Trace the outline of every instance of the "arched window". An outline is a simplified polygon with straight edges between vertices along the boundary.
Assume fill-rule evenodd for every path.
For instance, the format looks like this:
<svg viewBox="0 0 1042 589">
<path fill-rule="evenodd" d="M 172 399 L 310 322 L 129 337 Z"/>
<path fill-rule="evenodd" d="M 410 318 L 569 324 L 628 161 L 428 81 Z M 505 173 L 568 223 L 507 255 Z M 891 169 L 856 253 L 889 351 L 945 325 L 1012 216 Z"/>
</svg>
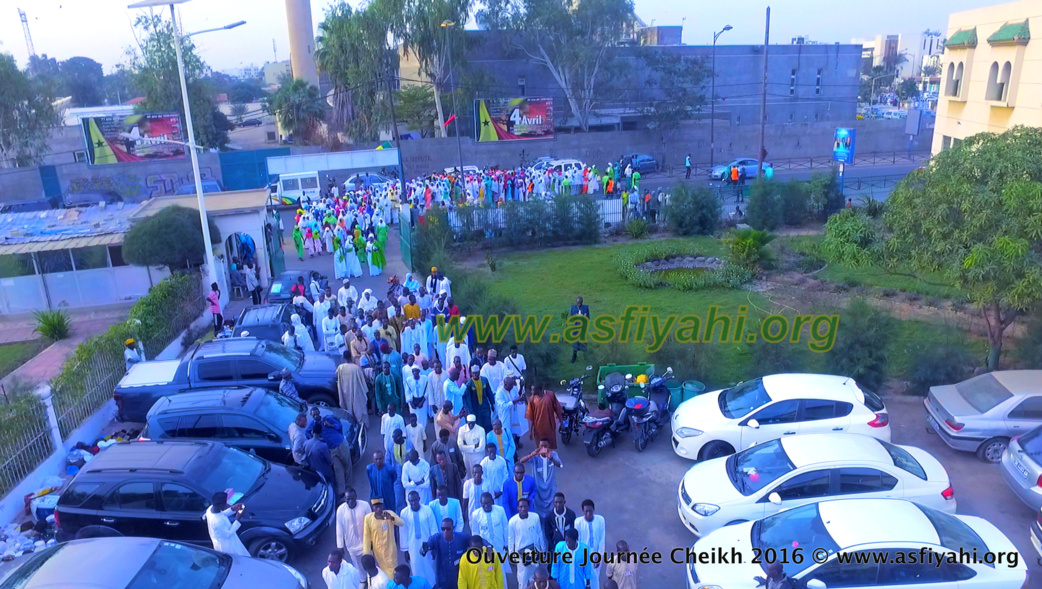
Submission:
<svg viewBox="0 0 1042 589">
<path fill-rule="evenodd" d="M 961 84 L 963 76 L 964 71 L 964 67 L 961 61 L 957 66 L 954 78 L 953 91 L 952 96 L 960 97 L 961 88 Z"/>
<path fill-rule="evenodd" d="M 1003 66 L 1001 72 L 1000 72 L 998 81 L 1000 89 L 999 100 L 1004 102 L 1008 100 L 1008 96 L 1011 72 L 1011 62 L 1006 61 Z"/>
<path fill-rule="evenodd" d="M 987 83 L 986 100 L 995 101 L 1001 100 L 1002 91 L 999 85 L 998 76 L 999 78 L 999 64 L 994 61 L 990 68 Z"/>
<path fill-rule="evenodd" d="M 955 64 L 949 62 L 945 84 L 945 90 L 944 94 L 947 96 L 955 96 L 954 88 Z"/>
</svg>

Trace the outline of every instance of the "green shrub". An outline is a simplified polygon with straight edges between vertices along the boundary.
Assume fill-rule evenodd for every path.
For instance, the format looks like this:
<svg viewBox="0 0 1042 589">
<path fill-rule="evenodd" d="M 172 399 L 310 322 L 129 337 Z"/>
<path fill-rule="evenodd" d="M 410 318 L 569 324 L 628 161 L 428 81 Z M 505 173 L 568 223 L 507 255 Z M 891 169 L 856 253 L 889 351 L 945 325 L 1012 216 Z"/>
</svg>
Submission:
<svg viewBox="0 0 1042 589">
<path fill-rule="evenodd" d="M 868 216 L 874 219 L 881 219 L 885 211 L 885 201 L 876 200 L 869 195 L 866 195 L 861 197 L 858 208 Z"/>
<path fill-rule="evenodd" d="M 705 235 L 712 234 L 720 224 L 721 210 L 721 203 L 717 196 L 707 188 L 678 183 L 672 189 L 668 204 L 663 211 L 667 223 L 673 233 L 678 236 Z"/>
<path fill-rule="evenodd" d="M 829 216 L 843 209 L 845 203 L 836 172 L 814 174 L 809 183 L 810 213 L 814 216 L 823 221 L 827 220 Z"/>
<path fill-rule="evenodd" d="M 887 314 L 875 309 L 862 299 L 855 299 L 840 315 L 835 344 L 832 349 L 825 354 L 829 373 L 852 377 L 861 385 L 877 391 L 885 381 L 887 374 L 888 355 L 887 351 L 895 332 L 894 320 Z"/>
<path fill-rule="evenodd" d="M 627 249 L 613 257 L 613 263 L 619 276 L 627 282 L 639 288 L 649 289 L 670 287 L 683 291 L 687 291 L 714 288 L 739 288 L 753 279 L 752 271 L 727 262 L 718 270 L 708 270 L 694 274 L 687 274 L 668 280 L 659 274 L 639 269 L 637 266 L 649 261 L 667 259 L 680 256 L 691 256 L 700 254 L 690 245 L 682 242 L 668 241 L 649 244 L 637 248 Z"/>
<path fill-rule="evenodd" d="M 171 270 L 188 268 L 199 265 L 204 261 L 205 249 L 199 211 L 179 206 L 168 206 L 154 215 L 132 226 L 125 235 L 122 248 L 123 256 L 128 263 L 141 266 L 163 266 Z M 221 243 L 221 235 L 212 217 L 209 217 L 209 227 L 211 242 L 217 244 Z"/>
<path fill-rule="evenodd" d="M 638 217 L 630 220 L 626 226 L 626 233 L 633 239 L 643 239 L 649 237 L 649 223 L 643 218 Z"/>
<path fill-rule="evenodd" d="M 810 273 L 819 270 L 828 262 L 816 254 L 805 254 L 800 256 L 796 262 L 797 269 L 802 273 Z"/>
<path fill-rule="evenodd" d="M 33 314 L 36 321 L 36 326 L 34 330 L 46 339 L 53 341 L 57 341 L 68 337 L 71 331 L 71 320 L 69 314 L 64 310 L 54 310 L 38 311 Z"/>
<path fill-rule="evenodd" d="M 952 384 L 964 380 L 972 371 L 974 360 L 973 354 L 964 343 L 947 342 L 923 347 L 913 352 L 908 379 L 910 386 L 909 392 L 925 396 L 931 386 L 946 384 Z"/>
<path fill-rule="evenodd" d="M 748 199 L 745 213 L 746 223 L 755 229 L 767 231 L 777 229 L 782 223 L 782 200 L 780 194 L 780 183 L 772 180 L 761 179 L 753 183 Z"/>
<path fill-rule="evenodd" d="M 441 268 L 449 263 L 449 249 L 453 242 L 453 233 L 449 223 L 446 210 L 439 206 L 433 206 L 425 213 L 425 221 L 413 229 L 413 238 L 411 250 L 413 269 L 424 271 L 432 267 Z"/>
<path fill-rule="evenodd" d="M 825 236 L 821 243 L 820 251 L 831 261 L 858 266 L 870 265 L 876 258 L 881 245 L 878 224 L 863 213 L 855 209 L 846 209 L 828 218 L 825 228 Z"/>
<path fill-rule="evenodd" d="M 651 361 L 655 364 L 656 372 L 662 372 L 668 367 L 673 367 L 675 379 L 679 381 L 696 380 L 707 385 L 711 383 L 719 384 L 713 373 L 713 368 L 719 364 L 719 343 L 681 343 L 671 338 L 657 351 L 650 354 Z"/>
<path fill-rule="evenodd" d="M 758 336 L 751 346 L 750 376 L 760 376 L 796 372 L 801 370 L 798 345 L 787 342 L 769 343 Z M 761 332 L 758 327 L 756 333 Z"/>
<path fill-rule="evenodd" d="M 1042 365 L 1042 314 L 1038 310 L 1028 318 L 1024 330 L 1024 336 L 1017 344 L 1015 348 L 1014 356 L 1020 365 L 1026 368 L 1036 369 Z"/>
<path fill-rule="evenodd" d="M 793 180 L 780 185 L 782 216 L 783 224 L 791 226 L 802 225 L 812 218 L 810 211 L 810 188 L 807 183 Z"/>
<path fill-rule="evenodd" d="M 733 229 L 723 241 L 728 247 L 727 262 L 754 272 L 760 269 L 774 258 L 766 247 L 776 237 L 768 232 L 750 228 L 744 229 Z"/>
</svg>

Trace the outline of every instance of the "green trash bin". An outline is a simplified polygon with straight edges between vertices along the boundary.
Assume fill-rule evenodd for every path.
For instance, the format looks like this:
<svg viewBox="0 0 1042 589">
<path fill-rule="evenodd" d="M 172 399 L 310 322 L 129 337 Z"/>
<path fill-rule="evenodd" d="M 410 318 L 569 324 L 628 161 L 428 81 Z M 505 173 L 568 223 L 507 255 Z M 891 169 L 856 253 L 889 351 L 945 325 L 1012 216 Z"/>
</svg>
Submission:
<svg viewBox="0 0 1042 589">
<path fill-rule="evenodd" d="M 686 401 L 695 397 L 705 392 L 706 386 L 698 381 L 690 380 L 684 382 L 682 386 L 683 392 L 683 401 Z"/>
<path fill-rule="evenodd" d="M 674 410 L 683 400 L 683 390 L 681 382 L 674 380 L 667 380 L 665 385 L 670 394 L 670 405 Z"/>
</svg>

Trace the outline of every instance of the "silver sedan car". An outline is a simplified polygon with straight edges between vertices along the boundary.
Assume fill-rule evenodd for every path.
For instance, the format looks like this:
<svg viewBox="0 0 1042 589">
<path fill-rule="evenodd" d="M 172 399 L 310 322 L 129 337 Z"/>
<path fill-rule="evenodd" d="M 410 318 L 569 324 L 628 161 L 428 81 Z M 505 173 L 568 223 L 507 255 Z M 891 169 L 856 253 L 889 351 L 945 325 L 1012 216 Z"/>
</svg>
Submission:
<svg viewBox="0 0 1042 589">
<path fill-rule="evenodd" d="M 999 463 L 1012 437 L 1022 435 L 1042 424 L 1042 370 L 1012 370 L 983 374 L 953 385 L 933 386 L 924 402 L 928 425 L 953 449 L 975 453 L 984 462 Z"/>
<path fill-rule="evenodd" d="M 1020 500 L 1036 511 L 1042 509 L 1042 464 L 1042 425 L 1021 436 L 1012 438 L 1007 449 L 1003 454 L 1001 461 L 1003 478 Z"/>
</svg>

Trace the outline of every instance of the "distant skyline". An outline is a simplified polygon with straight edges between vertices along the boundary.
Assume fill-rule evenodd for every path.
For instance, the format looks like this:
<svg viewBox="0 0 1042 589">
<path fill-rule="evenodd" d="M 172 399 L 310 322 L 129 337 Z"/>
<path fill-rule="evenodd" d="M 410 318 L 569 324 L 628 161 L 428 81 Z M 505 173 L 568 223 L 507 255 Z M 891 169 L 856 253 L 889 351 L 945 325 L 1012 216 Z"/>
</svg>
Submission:
<svg viewBox="0 0 1042 589">
<path fill-rule="evenodd" d="M 765 7 L 772 3 L 771 44 L 788 44 L 793 36 L 806 35 L 814 42 L 847 44 L 852 40 L 891 34 L 902 34 L 902 46 L 914 53 L 921 32 L 927 29 L 946 31 L 948 14 L 1002 3 L 989 0 L 885 0 L 837 2 L 833 0 L 774 1 L 754 0 L 743 2 L 738 10 L 734 0 L 636 0 L 636 13 L 647 25 L 684 25 L 683 41 L 690 45 L 711 44 L 713 32 L 730 23 L 734 28 L 721 36 L 719 44 L 763 44 Z M 28 55 L 17 10 L 19 6 L 26 11 L 36 53 L 62 60 L 83 55 L 101 63 L 106 74 L 125 61 L 125 49 L 135 45 L 132 20 L 146 11 L 127 9 L 128 0 L 100 0 L 90 3 L 79 0 L 2 0 L 0 8 L 0 51 L 13 55 L 20 67 L 25 67 Z M 205 34 L 194 39 L 201 56 L 213 70 L 227 70 L 290 58 L 284 0 L 197 0 L 178 6 L 187 32 L 222 26 L 243 19 L 248 23 L 236 29 Z M 310 0 L 315 28 L 322 21 L 333 0 Z M 355 7 L 361 2 L 354 0 L 348 3 Z"/>
</svg>

